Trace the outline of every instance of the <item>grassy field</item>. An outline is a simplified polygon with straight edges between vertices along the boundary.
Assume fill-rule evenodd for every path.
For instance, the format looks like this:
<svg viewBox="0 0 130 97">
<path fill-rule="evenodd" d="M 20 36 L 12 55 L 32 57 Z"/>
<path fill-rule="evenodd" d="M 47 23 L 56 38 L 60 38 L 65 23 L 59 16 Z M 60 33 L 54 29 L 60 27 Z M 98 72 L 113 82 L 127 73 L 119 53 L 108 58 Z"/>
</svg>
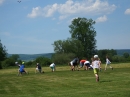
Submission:
<svg viewBox="0 0 130 97">
<path fill-rule="evenodd" d="M 17 69 L 6 69 L 0 70 L 0 97 L 130 97 L 130 63 L 123 63 L 119 64 L 111 64 L 114 68 L 114 70 L 109 69 L 109 68 L 105 71 L 103 70 L 99 73 L 100 77 L 100 82 L 95 82 L 95 77 L 92 70 L 88 71 L 84 71 L 82 68 L 80 71 L 74 71 L 72 72 L 68 66 L 56 67 L 57 71 L 52 73 L 49 67 L 43 67 L 43 68 L 45 72 L 44 74 L 35 74 L 34 72 L 35 68 L 26 68 L 27 71 L 29 71 L 29 75 L 17 76 Z M 104 64 L 103 63 L 102 68 L 104 68 Z"/>
</svg>

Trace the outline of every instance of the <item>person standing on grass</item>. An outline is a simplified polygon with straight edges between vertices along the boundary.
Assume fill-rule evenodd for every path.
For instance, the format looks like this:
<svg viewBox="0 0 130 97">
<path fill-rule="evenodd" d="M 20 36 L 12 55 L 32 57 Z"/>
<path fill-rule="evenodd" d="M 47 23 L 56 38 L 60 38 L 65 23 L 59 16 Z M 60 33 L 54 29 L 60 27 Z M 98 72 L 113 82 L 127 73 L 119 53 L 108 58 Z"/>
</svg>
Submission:
<svg viewBox="0 0 130 97">
<path fill-rule="evenodd" d="M 51 66 L 50 67 L 53 73 L 56 69 L 56 65 L 53 63 L 49 65 Z"/>
<path fill-rule="evenodd" d="M 99 72 L 99 67 L 100 69 L 99 65 L 100 67 L 100 63 L 98 59 L 98 55 L 94 55 L 94 61 L 92 63 L 93 68 L 96 79 L 96 82 L 99 82 L 99 73 L 98 75 Z"/>
<path fill-rule="evenodd" d="M 109 66 L 113 71 L 113 67 L 110 65 L 111 63 L 107 56 L 106 57 L 106 62 L 105 69 L 106 71 L 108 64 Z"/>
</svg>

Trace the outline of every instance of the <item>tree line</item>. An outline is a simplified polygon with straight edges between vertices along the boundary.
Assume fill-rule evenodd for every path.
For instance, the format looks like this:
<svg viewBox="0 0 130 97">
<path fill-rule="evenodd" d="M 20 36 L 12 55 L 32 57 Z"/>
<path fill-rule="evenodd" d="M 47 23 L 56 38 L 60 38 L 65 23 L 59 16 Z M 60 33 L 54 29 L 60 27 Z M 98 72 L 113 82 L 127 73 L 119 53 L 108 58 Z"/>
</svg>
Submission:
<svg viewBox="0 0 130 97">
<path fill-rule="evenodd" d="M 51 63 L 53 62 L 57 64 L 66 64 L 71 61 L 74 57 L 79 57 L 79 59 L 86 59 L 87 57 L 88 61 L 94 54 L 98 54 L 102 62 L 105 62 L 105 57 L 108 56 L 111 61 L 114 62 L 126 62 L 130 61 L 130 58 L 129 53 L 124 53 L 123 56 L 118 56 L 116 50 L 112 49 L 108 49 L 98 50 L 96 48 L 96 40 L 95 38 L 97 33 L 96 32 L 94 26 L 93 26 L 96 22 L 91 19 L 83 18 L 78 17 L 78 18 L 73 19 L 73 20 L 69 26 L 70 30 L 69 30 L 71 37 L 66 39 L 67 40 L 57 40 L 52 44 L 54 48 L 54 52 L 56 52 L 53 54 L 51 59 L 43 57 L 39 57 L 32 61 L 26 62 L 26 65 L 29 66 L 34 66 L 37 62 L 41 64 L 43 66 L 47 66 Z M 8 58 L 7 57 L 7 52 L 6 47 L 2 45 L 1 40 L 0 43 L 0 68 L 4 67 L 15 66 L 15 61 L 18 61 L 20 64 L 22 60 L 19 60 L 19 56 L 17 55 L 13 55 Z"/>
</svg>

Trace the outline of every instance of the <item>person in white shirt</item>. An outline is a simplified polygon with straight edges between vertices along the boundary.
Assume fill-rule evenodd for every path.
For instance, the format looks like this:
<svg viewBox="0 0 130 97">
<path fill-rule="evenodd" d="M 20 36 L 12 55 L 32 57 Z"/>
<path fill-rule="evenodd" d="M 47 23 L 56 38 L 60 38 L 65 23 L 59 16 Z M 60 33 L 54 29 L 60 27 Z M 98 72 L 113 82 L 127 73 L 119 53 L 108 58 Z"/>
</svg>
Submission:
<svg viewBox="0 0 130 97">
<path fill-rule="evenodd" d="M 90 63 L 86 58 L 86 61 L 84 63 L 85 69 L 88 70 L 89 70 L 90 64 Z"/>
<path fill-rule="evenodd" d="M 56 69 L 55 64 L 53 63 L 51 64 L 50 65 L 51 70 L 52 68 L 52 72 L 54 72 Z"/>
<path fill-rule="evenodd" d="M 108 64 L 109 66 L 113 71 L 113 67 L 110 65 L 111 63 L 107 56 L 106 57 L 106 62 L 105 69 L 106 71 Z"/>
<path fill-rule="evenodd" d="M 93 68 L 96 79 L 96 82 L 99 82 L 99 76 L 98 72 L 99 74 L 100 63 L 98 59 L 98 55 L 94 55 L 94 61 L 92 63 Z"/>
</svg>

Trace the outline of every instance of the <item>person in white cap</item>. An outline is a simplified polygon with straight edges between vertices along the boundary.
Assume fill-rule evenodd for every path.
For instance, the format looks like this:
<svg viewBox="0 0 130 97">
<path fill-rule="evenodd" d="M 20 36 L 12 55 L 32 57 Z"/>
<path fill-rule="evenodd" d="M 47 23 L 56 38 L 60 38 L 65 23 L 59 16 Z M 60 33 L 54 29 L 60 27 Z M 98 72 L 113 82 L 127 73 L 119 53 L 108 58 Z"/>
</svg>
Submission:
<svg viewBox="0 0 130 97">
<path fill-rule="evenodd" d="M 96 82 L 99 82 L 99 76 L 98 72 L 99 74 L 100 63 L 98 59 L 98 55 L 94 55 L 94 59 L 92 63 L 93 68 L 96 79 Z"/>
</svg>

